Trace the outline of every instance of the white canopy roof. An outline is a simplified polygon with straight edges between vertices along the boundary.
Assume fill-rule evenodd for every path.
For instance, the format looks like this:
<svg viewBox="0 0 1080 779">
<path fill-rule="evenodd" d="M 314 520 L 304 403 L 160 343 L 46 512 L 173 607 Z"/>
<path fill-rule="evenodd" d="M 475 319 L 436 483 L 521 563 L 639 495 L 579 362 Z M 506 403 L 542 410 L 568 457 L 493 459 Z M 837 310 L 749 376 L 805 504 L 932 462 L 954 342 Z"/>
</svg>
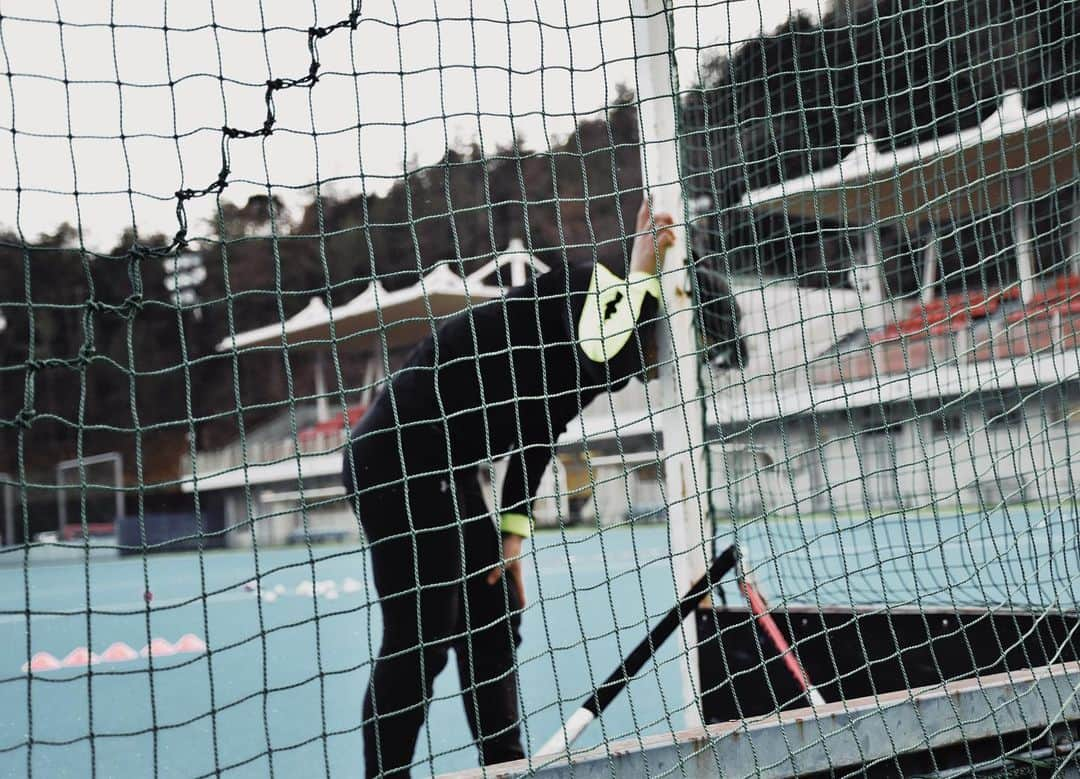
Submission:
<svg viewBox="0 0 1080 779">
<path fill-rule="evenodd" d="M 886 375 L 828 385 L 806 385 L 781 392 L 742 394 L 736 388 L 727 390 L 727 402 L 716 402 L 709 407 L 719 410 L 719 418 L 711 420 L 720 424 L 730 424 L 832 412 L 846 413 L 855 408 L 909 403 L 914 400 L 976 396 L 985 392 L 999 393 L 1010 388 L 1052 386 L 1076 379 L 1080 374 L 1080 351 L 1070 350 L 1045 352 L 1014 360 L 1004 359 L 981 362 L 950 363 L 901 374 Z"/>
<path fill-rule="evenodd" d="M 1045 109 L 1025 112 L 1020 94 L 1011 92 L 1002 102 L 999 110 L 976 127 L 890 152 L 880 153 L 870 138 L 862 137 L 856 148 L 835 167 L 745 194 L 740 206 L 760 211 L 781 211 L 807 218 L 827 218 L 847 224 L 867 224 L 883 220 L 906 219 L 913 222 L 982 213 L 1014 203 L 1010 188 L 1013 179 L 1029 199 L 1065 186 L 1080 175 L 1077 144 L 1080 121 L 1080 99 L 1065 100 Z"/>
<path fill-rule="evenodd" d="M 508 289 L 500 280 L 499 270 L 508 266 L 512 284 L 526 283 L 530 268 L 536 273 L 548 272 L 549 266 L 527 253 L 521 240 L 513 239 L 505 251 L 465 278 L 455 274 L 447 264 L 440 264 L 413 286 L 389 292 L 377 279 L 350 301 L 329 311 L 321 297 L 313 297 L 306 307 L 283 323 L 274 323 L 223 339 L 217 346 L 218 351 L 261 346 L 280 346 L 284 340 L 291 346 L 305 345 L 324 346 L 330 339 L 332 321 L 336 340 L 343 348 L 364 351 L 376 350 L 384 336 L 389 347 L 415 343 L 431 333 L 444 320 L 472 306 L 500 297 Z"/>
</svg>

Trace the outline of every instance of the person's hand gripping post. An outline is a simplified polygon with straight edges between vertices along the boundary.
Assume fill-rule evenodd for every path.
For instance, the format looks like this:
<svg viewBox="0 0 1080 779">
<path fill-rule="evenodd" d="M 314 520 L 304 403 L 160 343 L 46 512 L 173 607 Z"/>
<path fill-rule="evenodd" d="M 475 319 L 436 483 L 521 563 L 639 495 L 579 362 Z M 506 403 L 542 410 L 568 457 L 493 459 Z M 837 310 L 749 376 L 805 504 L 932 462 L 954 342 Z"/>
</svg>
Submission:
<svg viewBox="0 0 1080 779">
<path fill-rule="evenodd" d="M 664 255 L 675 242 L 675 235 L 672 227 L 674 220 L 670 214 L 662 212 L 653 215 L 650 196 L 643 199 L 636 216 L 635 234 L 630 257 L 630 272 L 639 272 L 656 275 L 663 266 Z M 509 582 L 518 595 L 521 606 L 526 604 L 526 595 L 521 562 L 523 537 L 513 533 L 502 533 L 502 563 L 490 571 L 487 577 L 487 583 L 494 586 L 505 573 Z"/>
</svg>

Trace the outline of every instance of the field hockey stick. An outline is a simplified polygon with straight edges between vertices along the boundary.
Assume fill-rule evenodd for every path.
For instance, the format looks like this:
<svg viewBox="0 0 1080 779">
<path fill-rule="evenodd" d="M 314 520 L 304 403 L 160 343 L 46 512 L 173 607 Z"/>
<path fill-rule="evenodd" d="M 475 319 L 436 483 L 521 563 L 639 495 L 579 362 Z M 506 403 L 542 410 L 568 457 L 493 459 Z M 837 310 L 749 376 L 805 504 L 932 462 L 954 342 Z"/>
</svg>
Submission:
<svg viewBox="0 0 1080 779">
<path fill-rule="evenodd" d="M 641 641 L 599 687 L 581 705 L 557 732 L 536 753 L 536 757 L 548 756 L 564 752 L 590 723 L 600 715 L 625 687 L 629 680 L 637 674 L 659 646 L 666 640 L 709 593 L 712 587 L 735 566 L 736 550 L 734 544 L 714 559 L 707 573 L 692 586 L 687 593 L 652 629 L 646 638 Z"/>
<path fill-rule="evenodd" d="M 790 646 L 780 630 L 768 607 L 747 566 L 745 556 L 739 554 L 739 586 L 750 606 L 752 612 L 784 662 L 786 667 L 800 688 L 814 706 L 824 705 L 825 701 L 810 679 L 796 652 Z"/>
</svg>

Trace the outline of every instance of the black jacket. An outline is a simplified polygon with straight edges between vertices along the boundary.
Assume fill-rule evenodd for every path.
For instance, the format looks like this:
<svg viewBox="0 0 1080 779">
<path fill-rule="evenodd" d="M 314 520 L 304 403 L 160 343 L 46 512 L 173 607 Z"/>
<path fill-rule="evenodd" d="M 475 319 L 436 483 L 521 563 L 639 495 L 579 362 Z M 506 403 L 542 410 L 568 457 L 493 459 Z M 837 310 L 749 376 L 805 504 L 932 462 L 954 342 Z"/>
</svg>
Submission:
<svg viewBox="0 0 1080 779">
<path fill-rule="evenodd" d="M 645 294 L 629 340 L 603 363 L 586 356 L 578 328 L 589 295 L 597 307 L 597 292 L 589 292 L 595 268 L 588 266 L 569 266 L 545 274 L 509 291 L 505 297 L 480 304 L 446 321 L 435 334 L 419 344 L 353 431 L 351 447 L 357 472 L 353 481 L 346 456 L 346 482 L 350 489 L 365 490 L 399 482 L 404 476 L 441 475 L 469 471 L 495 458 L 510 456 L 499 511 L 526 513 L 554 450 L 554 444 L 570 422 L 599 394 L 624 387 L 632 377 L 645 378 L 644 348 L 652 336 L 659 306 L 655 294 Z M 611 288 L 602 309 L 609 316 L 617 306 L 629 303 L 620 291 Z"/>
</svg>

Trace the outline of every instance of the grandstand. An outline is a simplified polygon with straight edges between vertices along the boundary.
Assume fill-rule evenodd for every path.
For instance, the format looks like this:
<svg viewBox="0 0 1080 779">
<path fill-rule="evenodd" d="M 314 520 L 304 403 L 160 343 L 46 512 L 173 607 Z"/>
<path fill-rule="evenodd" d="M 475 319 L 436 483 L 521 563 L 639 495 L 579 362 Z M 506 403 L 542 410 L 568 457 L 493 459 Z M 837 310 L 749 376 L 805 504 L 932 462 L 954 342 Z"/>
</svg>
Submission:
<svg viewBox="0 0 1080 779">
<path fill-rule="evenodd" d="M 1014 92 L 978 127 L 884 155 L 865 137 L 838 166 L 744 196 L 741 206 L 757 214 L 785 213 L 841 224 L 855 246 L 848 290 L 797 290 L 798 279 L 780 279 L 739 292 L 744 309 L 765 301 L 752 328 L 768 336 L 755 351 L 768 357 L 717 396 L 718 422 L 734 441 L 747 441 L 779 469 L 779 478 L 747 479 L 745 470 L 728 475 L 751 506 L 733 509 L 734 514 L 913 510 L 965 506 L 982 510 L 1031 501 L 1048 506 L 1071 491 L 1076 476 L 1070 454 L 1076 445 L 1067 422 L 1080 399 L 1076 330 L 1080 283 L 1080 214 L 1063 213 L 1062 228 L 1069 234 L 1063 253 L 1036 266 L 1030 205 L 1041 198 L 1073 202 L 1079 168 L 1073 144 L 1078 109 L 1072 100 L 1027 113 Z M 997 286 L 971 283 L 954 267 L 941 274 L 944 237 L 957 217 L 983 223 L 1002 211 L 1010 216 L 1012 239 L 982 264 L 1012 263 L 1012 270 L 995 270 L 1013 281 Z M 919 285 L 904 297 L 890 293 L 877 232 L 892 221 L 907 221 L 913 233 L 927 236 L 921 267 L 912 268 Z M 798 328 L 782 320 L 784 310 L 795 310 Z"/>
</svg>

